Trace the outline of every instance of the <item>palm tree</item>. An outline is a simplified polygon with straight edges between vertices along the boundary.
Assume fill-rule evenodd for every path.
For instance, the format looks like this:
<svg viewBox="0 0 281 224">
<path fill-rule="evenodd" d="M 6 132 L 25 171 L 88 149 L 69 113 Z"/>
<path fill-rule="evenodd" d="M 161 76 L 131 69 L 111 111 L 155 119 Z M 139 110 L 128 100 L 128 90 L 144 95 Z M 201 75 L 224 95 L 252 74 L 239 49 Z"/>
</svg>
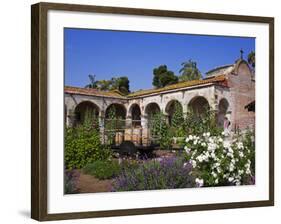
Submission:
<svg viewBox="0 0 281 224">
<path fill-rule="evenodd" d="M 85 88 L 97 88 L 97 81 L 95 81 L 95 77 L 97 76 L 93 75 L 89 74 L 91 75 L 88 76 L 90 80 L 90 83 L 85 86 Z"/>
<path fill-rule="evenodd" d="M 255 68 L 255 53 L 256 52 L 252 51 L 248 54 L 248 63 L 251 65 L 254 70 Z"/>
<path fill-rule="evenodd" d="M 202 78 L 202 77 L 201 73 L 197 67 L 197 63 L 195 61 L 189 60 L 187 62 L 183 62 L 182 65 L 183 67 L 178 71 L 182 74 L 179 77 L 180 81 L 185 81 L 198 80 Z"/>
</svg>

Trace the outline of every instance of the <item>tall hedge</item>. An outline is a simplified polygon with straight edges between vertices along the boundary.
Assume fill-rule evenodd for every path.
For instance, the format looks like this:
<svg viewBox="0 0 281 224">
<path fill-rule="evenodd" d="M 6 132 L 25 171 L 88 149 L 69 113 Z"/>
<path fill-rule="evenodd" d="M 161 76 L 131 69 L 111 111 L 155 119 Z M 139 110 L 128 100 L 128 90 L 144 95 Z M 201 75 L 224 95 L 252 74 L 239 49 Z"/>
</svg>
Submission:
<svg viewBox="0 0 281 224">
<path fill-rule="evenodd" d="M 87 164 L 97 160 L 104 160 L 109 158 L 111 153 L 110 149 L 106 146 L 102 145 L 100 137 L 100 132 L 96 125 L 97 119 L 91 115 L 87 115 L 83 124 L 78 125 L 74 127 L 66 128 L 65 135 L 65 169 L 72 169 L 76 168 L 79 169 L 83 167 Z"/>
</svg>

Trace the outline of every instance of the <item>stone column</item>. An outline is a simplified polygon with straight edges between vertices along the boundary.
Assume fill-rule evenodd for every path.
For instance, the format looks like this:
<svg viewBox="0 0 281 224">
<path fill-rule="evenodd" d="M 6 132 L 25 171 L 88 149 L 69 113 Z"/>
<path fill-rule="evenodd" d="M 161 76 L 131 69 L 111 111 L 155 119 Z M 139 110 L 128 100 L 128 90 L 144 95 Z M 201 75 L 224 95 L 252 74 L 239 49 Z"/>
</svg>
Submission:
<svg viewBox="0 0 281 224">
<path fill-rule="evenodd" d="M 66 112 L 66 126 L 69 127 L 73 127 L 75 124 L 75 114 L 74 110 L 70 109 L 69 108 Z"/>
<path fill-rule="evenodd" d="M 165 120 L 168 125 L 169 125 L 169 114 L 165 112 L 164 111 Z"/>
<path fill-rule="evenodd" d="M 187 115 L 188 109 L 187 105 L 183 105 L 182 110 L 183 114 L 183 118 L 186 119 Z"/>
<path fill-rule="evenodd" d="M 132 127 L 133 129 L 132 124 L 132 118 L 131 116 L 127 116 L 126 119 L 125 124 L 124 139 L 126 141 L 132 141 L 132 135 L 133 131 Z"/>
<path fill-rule="evenodd" d="M 126 130 L 128 128 L 132 128 L 132 117 L 130 116 L 126 116 L 125 124 Z"/>
<path fill-rule="evenodd" d="M 99 127 L 100 131 L 101 139 L 102 144 L 105 144 L 106 143 L 105 134 L 105 117 L 102 115 L 100 115 L 99 118 Z"/>
<path fill-rule="evenodd" d="M 149 141 L 149 137 L 148 116 L 146 115 L 141 115 L 141 119 L 142 135 L 142 144 L 143 146 L 147 146 L 150 142 Z"/>
</svg>

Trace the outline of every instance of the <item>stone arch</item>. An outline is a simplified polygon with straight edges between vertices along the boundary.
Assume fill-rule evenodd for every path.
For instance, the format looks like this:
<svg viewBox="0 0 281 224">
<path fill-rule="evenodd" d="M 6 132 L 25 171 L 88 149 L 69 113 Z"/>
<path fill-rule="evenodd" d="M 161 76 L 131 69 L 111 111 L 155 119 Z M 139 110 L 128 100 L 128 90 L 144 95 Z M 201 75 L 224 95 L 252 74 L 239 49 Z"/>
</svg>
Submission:
<svg viewBox="0 0 281 224">
<path fill-rule="evenodd" d="M 109 113 L 112 108 L 116 109 L 115 110 L 116 118 L 119 119 L 125 120 L 126 119 L 126 115 L 127 111 L 124 105 L 116 103 L 113 103 L 109 105 L 106 109 L 105 114 L 105 118 L 109 118 Z"/>
<path fill-rule="evenodd" d="M 145 115 L 149 118 L 147 119 L 151 119 L 154 114 L 162 112 L 161 111 L 160 106 L 156 103 L 152 102 L 152 103 L 147 104 L 144 111 L 145 111 Z"/>
<path fill-rule="evenodd" d="M 131 105 L 128 112 L 129 112 L 129 116 L 131 117 L 132 121 L 132 125 L 133 127 L 140 126 L 141 126 L 141 111 L 140 106 L 136 103 L 135 103 Z"/>
<path fill-rule="evenodd" d="M 192 98 L 188 104 L 188 108 L 194 112 L 195 114 L 200 115 L 204 114 L 206 111 L 210 109 L 210 106 L 208 101 L 205 97 L 201 96 L 196 96 Z"/>
<path fill-rule="evenodd" d="M 223 127 L 224 121 L 224 119 L 229 110 L 229 101 L 228 103 L 227 99 L 223 98 L 219 101 L 218 107 L 217 122 L 219 127 Z"/>
<path fill-rule="evenodd" d="M 87 114 L 88 113 L 96 118 L 98 118 L 100 109 L 99 108 L 96 104 L 90 101 L 82 101 L 76 106 L 74 111 L 75 115 L 75 124 L 79 124 L 83 123 Z"/>
<path fill-rule="evenodd" d="M 180 107 L 182 112 L 183 112 L 183 107 L 181 103 L 177 100 L 174 99 L 174 100 L 169 101 L 166 106 L 165 109 L 165 113 L 166 113 L 168 117 L 168 121 L 171 126 L 173 116 L 175 112 L 177 106 L 179 106 Z"/>
</svg>

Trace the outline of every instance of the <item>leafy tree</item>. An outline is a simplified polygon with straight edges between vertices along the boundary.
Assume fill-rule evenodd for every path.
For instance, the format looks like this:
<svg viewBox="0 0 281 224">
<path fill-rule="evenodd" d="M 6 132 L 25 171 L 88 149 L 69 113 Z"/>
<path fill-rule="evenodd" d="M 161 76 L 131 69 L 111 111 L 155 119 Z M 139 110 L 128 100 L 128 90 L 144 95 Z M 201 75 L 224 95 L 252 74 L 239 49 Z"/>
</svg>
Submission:
<svg viewBox="0 0 281 224">
<path fill-rule="evenodd" d="M 248 54 L 248 60 L 247 58 L 248 63 L 252 66 L 253 69 L 255 69 L 255 53 L 256 52 L 252 51 Z"/>
<path fill-rule="evenodd" d="M 95 88 L 104 91 L 114 90 L 118 90 L 123 93 L 126 94 L 127 94 L 130 92 L 129 87 L 129 81 L 128 77 L 124 76 L 118 77 L 114 77 L 109 80 L 95 80 L 95 76 L 91 75 L 89 75 L 90 83 L 84 87 L 89 88 Z"/>
<path fill-rule="evenodd" d="M 174 76 L 174 72 L 168 70 L 166 65 L 160 65 L 160 66 L 154 69 L 153 72 L 154 77 L 153 78 L 153 85 L 158 88 L 164 87 L 168 85 L 177 83 L 178 82 L 178 78 L 175 74 Z"/>
<path fill-rule="evenodd" d="M 116 89 L 125 94 L 128 94 L 130 92 L 129 87 L 129 81 L 128 77 L 124 76 L 120 76 L 122 77 L 112 78 L 112 89 Z"/>
<path fill-rule="evenodd" d="M 190 60 L 186 62 L 183 62 L 182 65 L 184 67 L 182 67 L 179 72 L 182 74 L 179 77 L 180 81 L 186 81 L 197 80 L 202 78 L 202 74 L 201 73 L 197 67 L 197 63 L 194 61 Z"/>
<path fill-rule="evenodd" d="M 91 75 L 91 74 L 88 76 L 90 80 L 90 83 L 85 86 L 85 88 L 97 88 L 97 81 L 95 79 L 95 75 Z"/>
<path fill-rule="evenodd" d="M 96 82 L 96 88 L 100 90 L 107 91 L 107 90 L 111 90 L 112 82 L 112 80 L 99 80 L 97 81 Z"/>
</svg>

